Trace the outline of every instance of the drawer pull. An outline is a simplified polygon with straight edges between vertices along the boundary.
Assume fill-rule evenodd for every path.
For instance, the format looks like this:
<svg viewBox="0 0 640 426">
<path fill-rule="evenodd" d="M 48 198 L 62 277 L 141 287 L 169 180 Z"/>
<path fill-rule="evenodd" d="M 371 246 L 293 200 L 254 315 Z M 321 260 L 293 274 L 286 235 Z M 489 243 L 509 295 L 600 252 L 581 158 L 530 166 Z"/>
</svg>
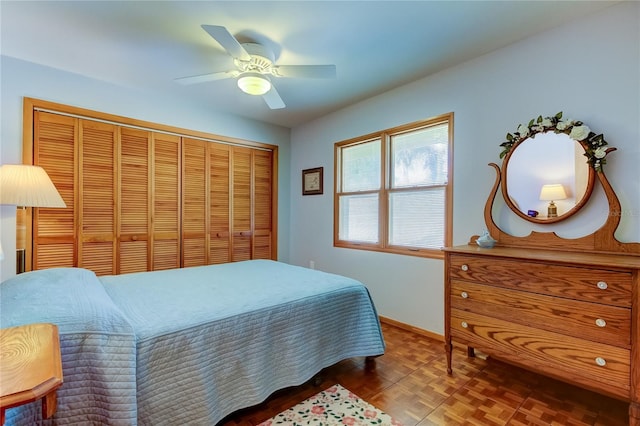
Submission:
<svg viewBox="0 0 640 426">
<path fill-rule="evenodd" d="M 468 271 L 469 268 L 467 264 L 463 264 L 462 266 L 461 264 L 461 270 L 464 271 Z"/>
<path fill-rule="evenodd" d="M 462 327 L 464 328 L 468 328 L 468 323 L 466 321 L 462 321 L 461 324 Z"/>
<path fill-rule="evenodd" d="M 598 327 L 605 327 L 606 325 L 606 321 L 604 319 L 598 318 L 595 322 Z"/>
<path fill-rule="evenodd" d="M 596 364 L 599 366 L 605 366 L 606 364 L 606 360 L 604 358 L 600 357 L 596 357 L 595 360 Z"/>
<path fill-rule="evenodd" d="M 599 281 L 597 284 L 597 287 L 602 290 L 604 290 L 608 288 L 608 284 L 607 283 L 603 281 Z"/>
<path fill-rule="evenodd" d="M 462 293 L 461 291 L 461 296 L 462 298 L 467 299 L 469 297 L 467 292 L 463 291 Z"/>
</svg>

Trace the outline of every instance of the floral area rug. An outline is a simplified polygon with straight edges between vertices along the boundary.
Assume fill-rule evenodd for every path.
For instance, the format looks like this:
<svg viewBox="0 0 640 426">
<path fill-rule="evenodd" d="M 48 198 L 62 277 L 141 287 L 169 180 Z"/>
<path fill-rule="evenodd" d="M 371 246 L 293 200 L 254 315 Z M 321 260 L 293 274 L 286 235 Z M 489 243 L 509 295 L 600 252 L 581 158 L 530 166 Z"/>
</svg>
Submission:
<svg viewBox="0 0 640 426">
<path fill-rule="evenodd" d="M 323 426 L 346 425 L 360 426 L 362 425 L 401 426 L 401 424 L 394 420 L 388 415 L 371 405 L 340 385 L 337 384 L 288 409 L 257 426 L 270 426 L 275 425 L 298 426 L 306 425 Z"/>
</svg>

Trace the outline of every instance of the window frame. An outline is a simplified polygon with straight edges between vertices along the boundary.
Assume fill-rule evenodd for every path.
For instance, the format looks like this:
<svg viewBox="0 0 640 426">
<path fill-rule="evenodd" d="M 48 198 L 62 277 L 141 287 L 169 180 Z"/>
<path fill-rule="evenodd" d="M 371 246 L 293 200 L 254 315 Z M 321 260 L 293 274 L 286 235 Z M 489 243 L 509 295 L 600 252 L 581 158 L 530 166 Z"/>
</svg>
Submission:
<svg viewBox="0 0 640 426">
<path fill-rule="evenodd" d="M 444 229 L 443 242 L 444 246 L 450 246 L 452 242 L 453 196 L 453 143 L 454 113 L 450 112 L 427 119 L 418 121 L 334 143 L 334 247 L 374 251 L 430 258 L 442 259 L 444 255 L 441 249 L 395 245 L 390 245 L 389 210 L 391 194 L 396 193 L 415 191 L 428 191 L 434 188 L 444 188 Z M 443 184 L 408 187 L 392 188 L 391 183 L 392 178 L 391 174 L 392 170 L 391 141 L 392 137 L 442 124 L 448 124 L 447 159 L 447 182 Z M 366 195 L 369 194 L 378 194 L 378 238 L 379 242 L 375 243 L 344 240 L 339 239 L 340 221 L 340 197 L 352 195 Z M 375 141 L 380 139 L 380 184 L 379 189 L 349 192 L 342 192 L 342 149 Z"/>
</svg>

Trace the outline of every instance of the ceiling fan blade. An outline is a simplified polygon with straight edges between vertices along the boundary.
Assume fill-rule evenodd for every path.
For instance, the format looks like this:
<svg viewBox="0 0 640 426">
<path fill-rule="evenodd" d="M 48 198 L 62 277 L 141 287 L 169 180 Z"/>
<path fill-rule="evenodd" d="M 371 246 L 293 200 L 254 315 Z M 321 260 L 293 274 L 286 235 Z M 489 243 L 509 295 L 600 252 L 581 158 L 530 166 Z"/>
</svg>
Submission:
<svg viewBox="0 0 640 426">
<path fill-rule="evenodd" d="M 305 78 L 309 78 L 332 79 L 336 78 L 336 65 L 281 65 L 273 67 L 273 74 L 282 77 Z"/>
<path fill-rule="evenodd" d="M 276 90 L 274 86 L 272 85 L 271 89 L 263 95 L 263 98 L 271 110 L 272 109 L 281 109 L 285 107 L 284 101 L 282 99 L 279 94 Z"/>
<path fill-rule="evenodd" d="M 251 57 L 244 48 L 237 40 L 225 27 L 210 25 L 201 25 L 202 28 L 213 38 L 234 58 L 244 61 L 250 61 Z"/>
<path fill-rule="evenodd" d="M 178 78 L 174 79 L 174 81 L 180 84 L 185 85 L 197 84 L 200 83 L 236 77 L 240 72 L 233 70 L 231 71 L 226 71 L 186 77 Z"/>
</svg>

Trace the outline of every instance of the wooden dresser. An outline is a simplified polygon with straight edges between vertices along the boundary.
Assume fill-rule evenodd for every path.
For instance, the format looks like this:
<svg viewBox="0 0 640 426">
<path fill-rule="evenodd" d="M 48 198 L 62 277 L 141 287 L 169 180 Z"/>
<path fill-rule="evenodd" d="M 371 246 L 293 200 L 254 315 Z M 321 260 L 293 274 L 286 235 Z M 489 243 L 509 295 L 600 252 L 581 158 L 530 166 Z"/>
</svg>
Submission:
<svg viewBox="0 0 640 426">
<path fill-rule="evenodd" d="M 638 365 L 640 331 L 637 326 L 640 301 L 638 294 L 640 259 L 636 256 L 569 252 L 503 247 L 485 249 L 472 245 L 447 248 L 445 257 L 446 279 L 446 329 L 448 368 L 451 373 L 451 341 L 458 342 L 514 364 L 602 393 L 637 404 L 640 381 L 640 369 Z"/>
<path fill-rule="evenodd" d="M 624 209 L 603 171 L 604 156 L 617 149 L 608 146 L 602 134 L 598 135 L 578 121 L 560 121 L 562 112 L 555 116 L 533 120 L 513 135 L 509 133 L 502 147 L 503 167 L 490 163 L 496 172 L 496 179 L 484 208 L 484 221 L 490 238 L 473 236 L 467 245 L 445 248 L 445 344 L 448 374 L 452 374 L 451 356 L 453 341 L 467 346 L 470 357 L 476 348 L 488 355 L 578 386 L 629 402 L 629 425 L 640 426 L 640 242 L 620 242 L 615 235 L 622 217 L 634 220 L 638 212 Z M 536 210 L 520 209 L 511 197 L 521 195 L 518 191 L 510 192 L 507 180 L 526 178 L 535 195 L 543 183 L 548 183 L 538 169 L 519 175 L 523 162 L 511 164 L 513 175 L 507 172 L 512 154 L 524 143 L 534 148 L 532 140 L 536 133 L 551 133 L 555 146 L 568 142 L 577 153 L 583 150 L 588 160 L 585 166 L 573 160 L 558 170 L 586 183 L 582 196 L 575 194 L 575 204 L 565 212 L 559 212 L 551 200 L 546 215 L 538 219 Z M 598 181 L 608 201 L 608 211 L 603 224 L 590 234 L 575 238 L 564 238 L 554 232 L 554 224 L 589 209 L 589 197 Z M 494 202 L 501 187 L 502 200 L 516 216 L 547 229 L 543 232 L 534 229 L 526 236 L 514 236 L 500 228 L 493 218 Z M 530 151 L 526 150 L 516 154 L 525 159 Z M 584 136 L 584 140 L 573 140 L 575 136 Z"/>
<path fill-rule="evenodd" d="M 499 173 L 485 208 L 485 223 L 496 244 L 494 248 L 482 248 L 477 245 L 478 236 L 473 236 L 467 245 L 445 248 L 445 333 L 448 373 L 452 374 L 451 357 L 453 341 L 467 346 L 469 355 L 473 356 L 475 347 L 488 355 L 551 377 L 629 402 L 629 425 L 640 426 L 640 243 L 621 243 L 614 236 L 620 220 L 621 205 L 603 172 L 595 174 L 603 188 L 609 204 L 609 214 L 604 224 L 592 234 L 574 239 L 565 239 L 552 232 L 533 232 L 525 237 L 511 236 L 495 224 L 491 212 L 500 181 Z"/>
</svg>

